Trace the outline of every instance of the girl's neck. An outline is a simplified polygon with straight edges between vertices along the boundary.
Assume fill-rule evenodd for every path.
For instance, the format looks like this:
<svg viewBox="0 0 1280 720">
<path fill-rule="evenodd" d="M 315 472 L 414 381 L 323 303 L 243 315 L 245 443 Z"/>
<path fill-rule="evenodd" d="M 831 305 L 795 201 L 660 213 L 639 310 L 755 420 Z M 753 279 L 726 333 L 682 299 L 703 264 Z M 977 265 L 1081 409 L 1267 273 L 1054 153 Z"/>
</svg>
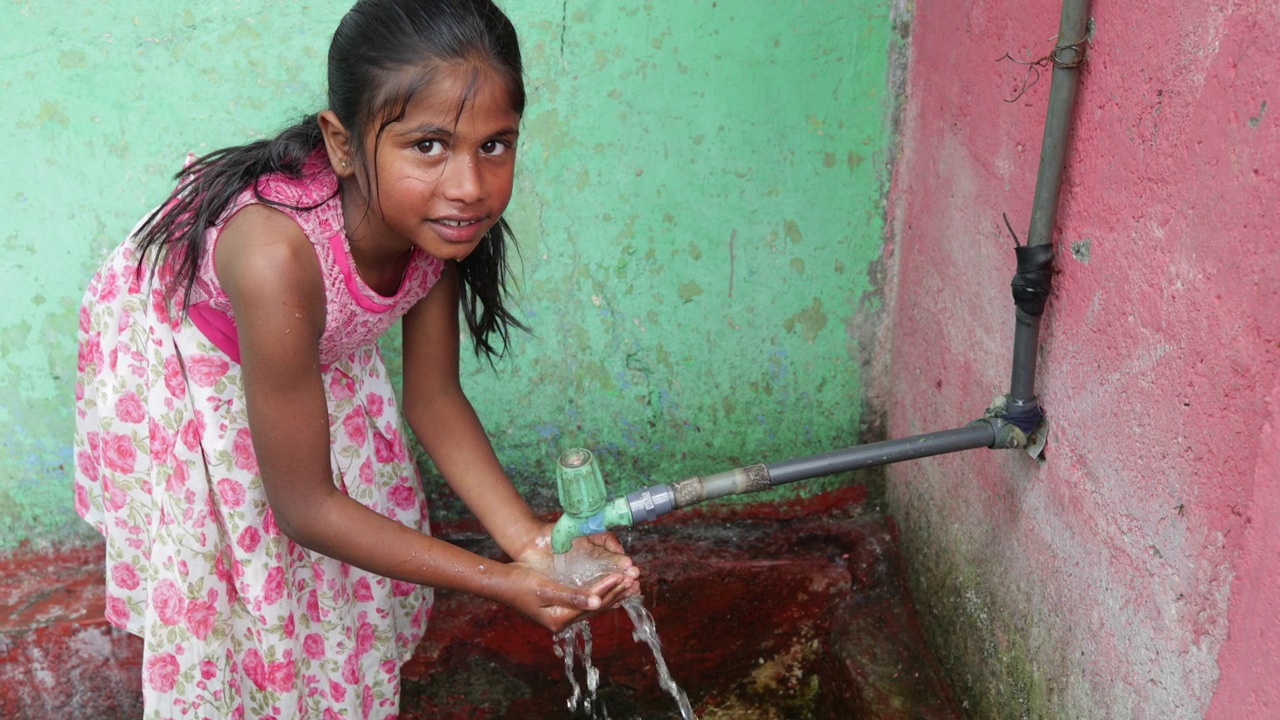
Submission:
<svg viewBox="0 0 1280 720">
<path fill-rule="evenodd" d="M 350 192 L 344 186 L 342 194 L 342 207 L 344 219 L 344 229 L 353 262 L 360 277 L 368 287 L 383 296 L 394 296 L 399 290 L 412 256 L 412 245 L 383 242 L 377 218 L 365 202 L 351 199 L 362 195 L 358 191 Z"/>
</svg>

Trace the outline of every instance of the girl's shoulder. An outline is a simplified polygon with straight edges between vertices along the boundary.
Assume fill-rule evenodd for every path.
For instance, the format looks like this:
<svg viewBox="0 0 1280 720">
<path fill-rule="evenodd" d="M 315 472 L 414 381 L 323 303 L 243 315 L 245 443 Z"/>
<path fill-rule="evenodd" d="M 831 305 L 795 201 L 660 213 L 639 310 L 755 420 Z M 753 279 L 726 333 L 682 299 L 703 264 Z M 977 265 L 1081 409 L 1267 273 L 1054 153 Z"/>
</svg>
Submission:
<svg viewBox="0 0 1280 720">
<path fill-rule="evenodd" d="M 295 176 L 283 173 L 271 173 L 258 177 L 246 191 L 254 194 L 257 199 L 278 207 L 290 215 L 315 211 L 337 198 L 339 186 L 338 180 L 323 150 L 317 150 L 306 160 L 299 175 Z"/>
</svg>

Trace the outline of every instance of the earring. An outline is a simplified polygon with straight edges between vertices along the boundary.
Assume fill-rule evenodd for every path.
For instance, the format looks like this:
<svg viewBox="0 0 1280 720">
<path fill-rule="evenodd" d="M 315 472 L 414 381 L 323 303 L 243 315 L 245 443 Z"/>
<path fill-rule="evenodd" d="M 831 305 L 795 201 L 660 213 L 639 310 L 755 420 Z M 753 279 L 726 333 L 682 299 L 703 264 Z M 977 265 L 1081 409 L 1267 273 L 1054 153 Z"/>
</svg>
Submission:
<svg viewBox="0 0 1280 720">
<path fill-rule="evenodd" d="M 341 167 L 344 171 L 350 168 L 352 163 L 348 160 L 344 160 L 341 165 Z"/>
</svg>

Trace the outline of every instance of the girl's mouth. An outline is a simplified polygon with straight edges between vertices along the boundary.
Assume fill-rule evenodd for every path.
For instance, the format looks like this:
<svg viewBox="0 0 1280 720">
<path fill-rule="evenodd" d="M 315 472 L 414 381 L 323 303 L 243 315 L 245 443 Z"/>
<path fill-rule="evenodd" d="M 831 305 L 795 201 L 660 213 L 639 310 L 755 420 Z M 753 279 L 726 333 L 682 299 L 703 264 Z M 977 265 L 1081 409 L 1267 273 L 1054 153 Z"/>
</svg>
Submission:
<svg viewBox="0 0 1280 720">
<path fill-rule="evenodd" d="M 447 242 L 464 244 L 474 241 L 485 226 L 482 218 L 461 219 L 457 218 L 438 218 L 428 221 L 438 236 Z"/>
</svg>

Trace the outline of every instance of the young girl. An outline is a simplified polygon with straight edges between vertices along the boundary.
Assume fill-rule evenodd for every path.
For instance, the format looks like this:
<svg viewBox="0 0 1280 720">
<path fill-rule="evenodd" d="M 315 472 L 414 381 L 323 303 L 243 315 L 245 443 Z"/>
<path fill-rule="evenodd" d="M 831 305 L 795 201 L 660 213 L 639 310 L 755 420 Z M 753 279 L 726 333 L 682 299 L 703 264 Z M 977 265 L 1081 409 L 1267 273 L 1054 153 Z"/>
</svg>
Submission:
<svg viewBox="0 0 1280 720">
<path fill-rule="evenodd" d="M 580 539 L 573 552 L 613 561 L 616 570 L 584 589 L 565 587 L 538 571 L 550 566 L 550 525 L 536 519 L 505 476 L 458 381 L 459 315 L 464 316 L 477 353 L 500 356 L 515 320 L 505 304 L 505 211 L 511 194 L 518 128 L 525 101 L 517 36 L 510 22 L 489 0 L 360 0 L 340 22 L 329 53 L 329 107 L 269 140 L 216 151 L 187 166 L 167 203 L 141 223 L 92 280 L 81 312 L 76 455 L 76 507 L 107 539 L 107 618 L 145 639 L 143 682 L 147 718 L 359 718 L 395 716 L 399 707 L 399 669 L 423 636 L 434 586 L 465 592 L 504 603 L 554 631 L 637 592 L 637 572 L 612 535 Z M 401 429 L 401 417 L 375 339 L 403 317 L 403 415 L 441 473 L 514 562 L 496 563 L 429 536 L 426 502 Z"/>
</svg>

